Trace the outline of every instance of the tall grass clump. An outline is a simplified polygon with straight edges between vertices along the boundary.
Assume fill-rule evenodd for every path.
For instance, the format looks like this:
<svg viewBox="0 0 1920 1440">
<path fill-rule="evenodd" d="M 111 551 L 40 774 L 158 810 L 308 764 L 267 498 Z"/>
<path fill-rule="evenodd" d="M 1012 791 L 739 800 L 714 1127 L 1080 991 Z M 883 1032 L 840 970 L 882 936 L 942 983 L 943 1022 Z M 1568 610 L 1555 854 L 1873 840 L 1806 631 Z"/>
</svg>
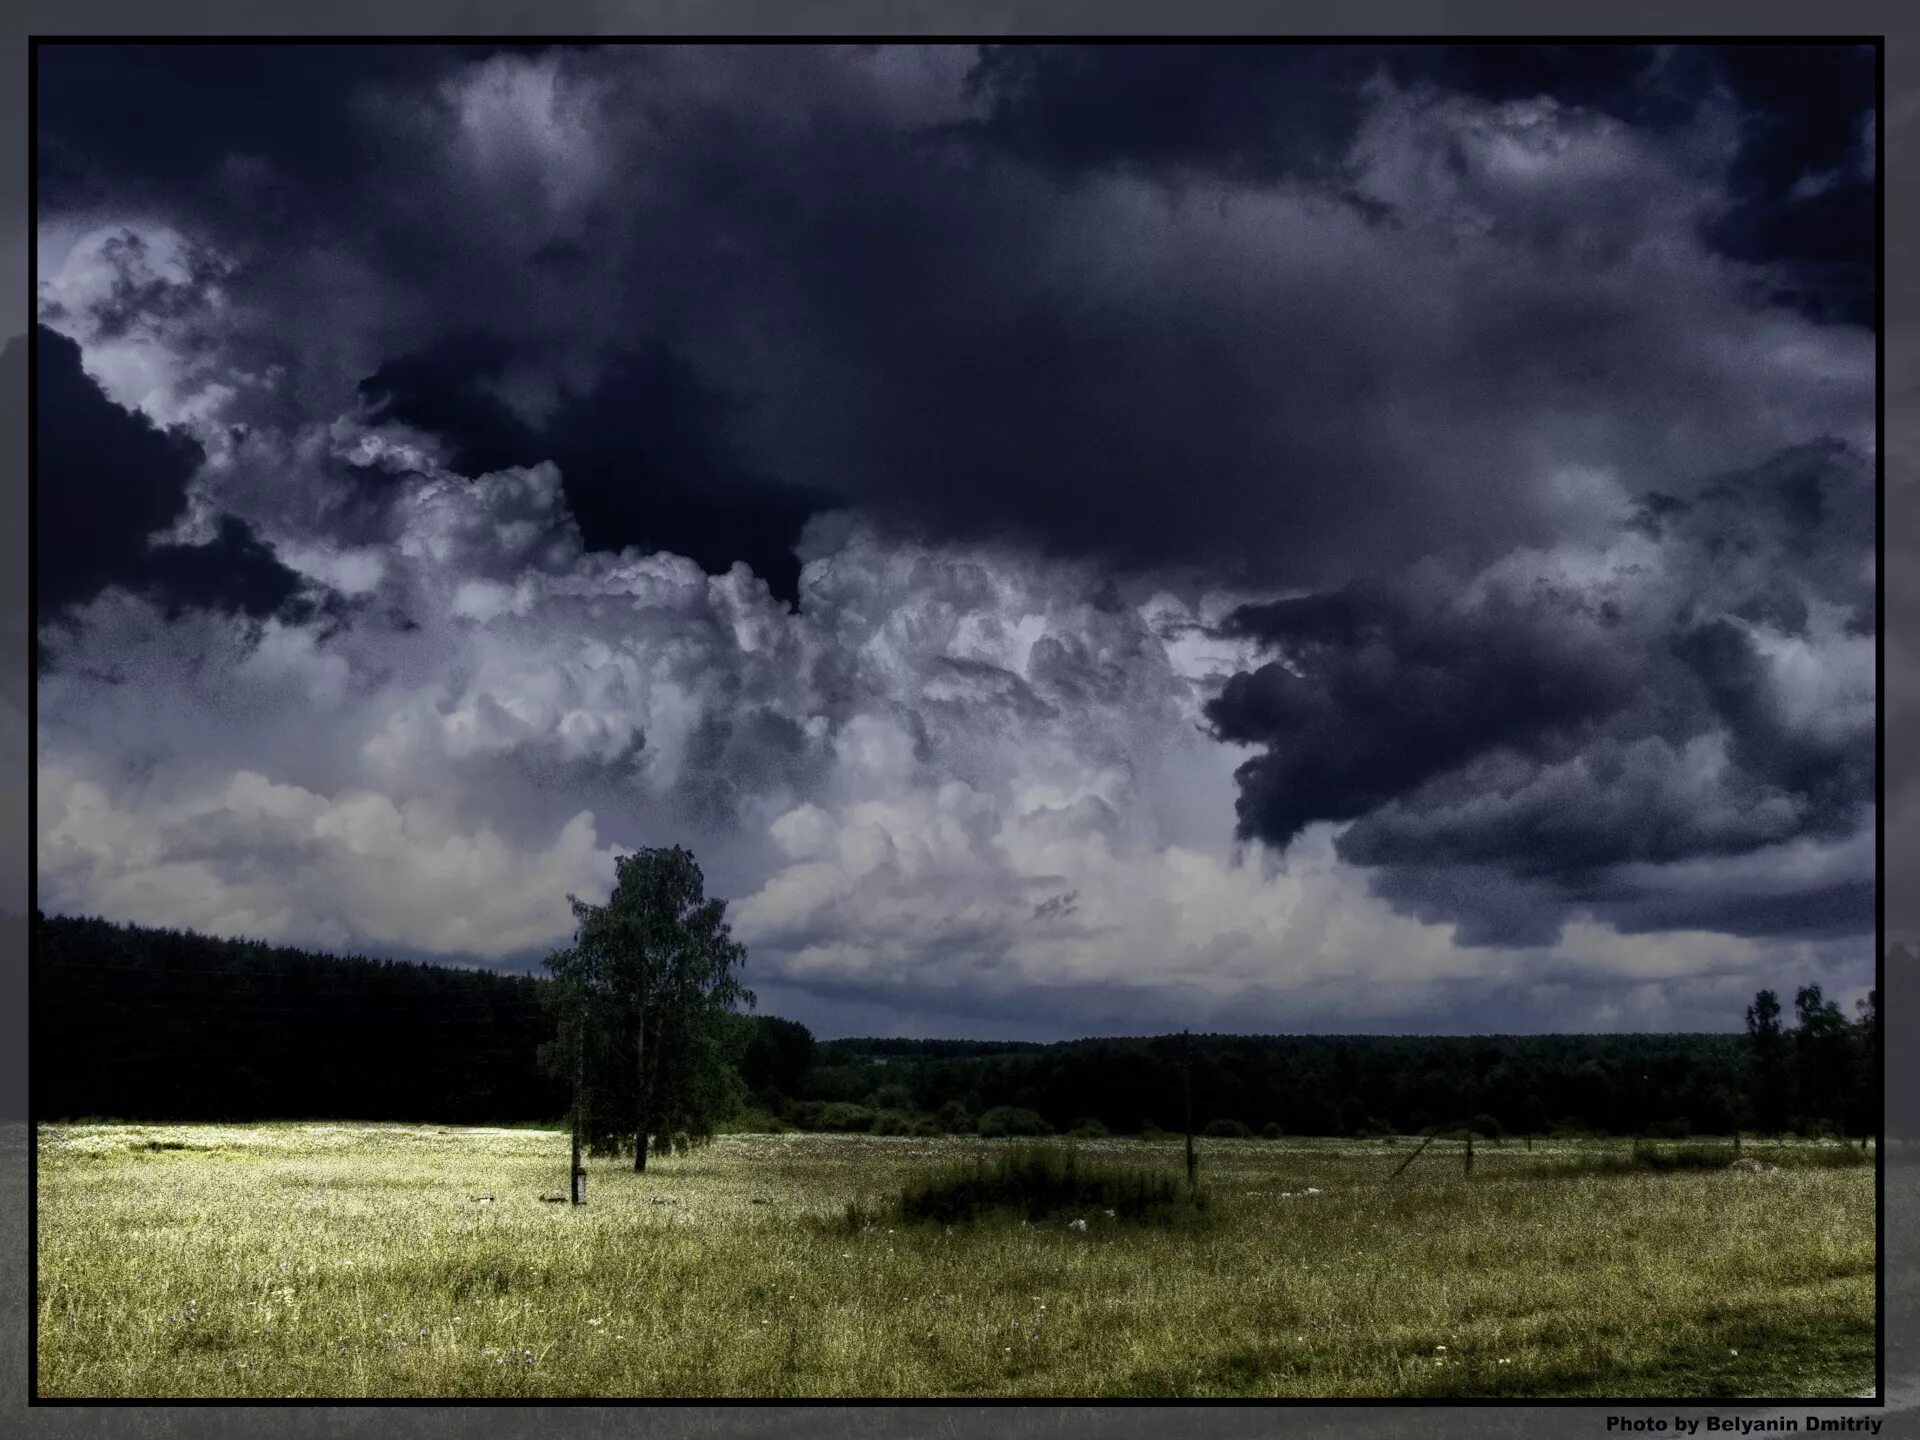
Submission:
<svg viewBox="0 0 1920 1440">
<path fill-rule="evenodd" d="M 1573 1162 L 1543 1167 L 1537 1172 L 1540 1177 L 1573 1173 L 1588 1174 L 1672 1173 L 1732 1170 L 1762 1173 L 1784 1169 L 1842 1169 L 1874 1165 L 1874 1153 L 1839 1144 L 1749 1147 L 1744 1155 L 1730 1143 L 1657 1146 L 1643 1143 L 1626 1153 L 1584 1154 Z"/>
<path fill-rule="evenodd" d="M 1207 1215 L 1210 1203 L 1204 1190 L 1189 1190 L 1181 1176 L 1169 1170 L 1084 1156 L 1072 1147 L 1025 1146 L 948 1161 L 909 1176 L 901 1189 L 898 1209 L 901 1220 L 950 1224 L 970 1222 L 995 1213 L 1017 1214 L 1035 1223 L 1057 1216 L 1100 1218 L 1168 1225 L 1193 1222 Z"/>
</svg>

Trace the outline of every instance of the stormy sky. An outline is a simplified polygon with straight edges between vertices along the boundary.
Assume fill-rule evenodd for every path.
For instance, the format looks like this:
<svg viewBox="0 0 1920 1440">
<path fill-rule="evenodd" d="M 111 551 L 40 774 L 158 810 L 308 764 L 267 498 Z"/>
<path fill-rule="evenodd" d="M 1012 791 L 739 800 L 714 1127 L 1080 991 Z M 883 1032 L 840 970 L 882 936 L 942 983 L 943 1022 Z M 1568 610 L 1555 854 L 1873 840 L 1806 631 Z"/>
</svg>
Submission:
<svg viewBox="0 0 1920 1440">
<path fill-rule="evenodd" d="M 1858 46 L 1274 46 L 41 46 L 37 113 L 38 899 L 41 908 L 374 954 L 526 969 L 571 933 L 566 893 L 600 898 L 624 849 L 687 843 L 730 909 L 762 1007 L 829 1033 L 1056 1036 L 1162 1030 L 1487 1031 L 1734 1028 L 1753 989 L 1817 981 L 1848 1003 L 1872 984 L 1875 889 L 1875 54 Z"/>
</svg>

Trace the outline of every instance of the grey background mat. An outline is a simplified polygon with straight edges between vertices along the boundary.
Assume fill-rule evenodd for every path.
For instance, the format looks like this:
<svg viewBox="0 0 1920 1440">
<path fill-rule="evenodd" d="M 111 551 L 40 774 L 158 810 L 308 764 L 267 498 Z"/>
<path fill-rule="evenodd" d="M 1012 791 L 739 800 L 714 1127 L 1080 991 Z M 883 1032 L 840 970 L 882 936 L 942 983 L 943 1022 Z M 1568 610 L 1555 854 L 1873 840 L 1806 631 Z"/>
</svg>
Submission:
<svg viewBox="0 0 1920 1440">
<path fill-rule="evenodd" d="M 26 333 L 34 311 L 28 277 L 28 35 L 824 35 L 901 38 L 1138 35 L 1423 37 L 1865 35 L 1885 36 L 1884 561 L 1890 670 L 1920 627 L 1920 327 L 1914 215 L 1920 170 L 1910 159 L 1920 122 L 1920 9 L 1879 0 L 1560 3 L 1549 7 L 1506 0 L 1385 0 L 1344 8 L 1254 0 L 662 0 L 409 0 L 307 0 L 269 6 L 250 0 L 33 0 L 6 20 L 0 98 L 0 274 L 18 306 L 0 328 L 0 344 Z M 26 929 L 32 740 L 28 732 L 26 377 L 23 345 L 0 364 L 0 715 L 0 1017 L 0 1431 L 35 1437 L 433 1437 L 758 1437 L 1130 1437 L 1606 1435 L 1608 1415 L 1718 1417 L 1754 1421 L 1807 1415 L 1795 1408 L 1519 1406 L 1108 1405 L 316 1406 L 29 1407 L 26 1077 Z M 1920 1052 L 1897 1041 L 1920 1011 L 1920 966 L 1891 959 L 1882 980 L 1882 1008 L 1889 1021 L 1884 1257 L 1886 1407 L 1819 1411 L 1823 1419 L 1879 1418 L 1882 1436 L 1920 1436 Z M 1919 692 L 1897 669 L 1883 683 L 1885 874 L 1886 927 L 1894 936 L 1920 934 L 1920 888 L 1896 883 L 1920 858 L 1920 747 L 1914 744 Z"/>
</svg>

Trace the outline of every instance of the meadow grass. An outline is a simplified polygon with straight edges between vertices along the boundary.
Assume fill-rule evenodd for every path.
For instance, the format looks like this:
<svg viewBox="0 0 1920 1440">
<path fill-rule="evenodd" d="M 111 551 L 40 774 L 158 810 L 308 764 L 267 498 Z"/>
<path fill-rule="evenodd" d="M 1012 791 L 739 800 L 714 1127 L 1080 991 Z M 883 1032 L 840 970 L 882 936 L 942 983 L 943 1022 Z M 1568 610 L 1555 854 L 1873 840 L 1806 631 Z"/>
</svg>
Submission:
<svg viewBox="0 0 1920 1440">
<path fill-rule="evenodd" d="M 566 1137 L 527 1129 L 292 1124 L 42 1127 L 38 1135 L 38 1383 L 43 1397 L 1111 1397 L 1852 1396 L 1871 1390 L 1874 1364 L 1874 1170 L 1816 1163 L 1810 1146 L 1747 1146 L 1775 1171 L 1596 1167 L 1626 1141 L 1478 1144 L 1469 1178 L 1456 1145 L 1436 1144 L 1395 1181 L 1405 1142 L 1206 1140 L 1199 1145 L 1209 1224 L 1172 1228 L 1086 1212 L 1034 1222 L 1002 1209 L 956 1224 L 892 1221 L 903 1194 L 1005 1142 L 822 1135 L 730 1136 L 636 1176 L 617 1162 L 593 1162 L 586 1207 L 542 1202 L 565 1187 Z M 1180 1143 L 1076 1141 L 1082 1165 L 1183 1173 Z M 848 1203 L 871 1222 L 847 1226 Z"/>
</svg>

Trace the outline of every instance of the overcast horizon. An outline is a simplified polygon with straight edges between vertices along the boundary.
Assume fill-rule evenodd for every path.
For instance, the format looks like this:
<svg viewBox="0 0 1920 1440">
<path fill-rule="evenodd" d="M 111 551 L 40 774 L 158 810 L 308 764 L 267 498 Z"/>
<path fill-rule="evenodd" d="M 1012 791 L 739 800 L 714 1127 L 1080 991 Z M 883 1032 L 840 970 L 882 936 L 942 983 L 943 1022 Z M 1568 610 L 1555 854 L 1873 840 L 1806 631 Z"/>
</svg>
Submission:
<svg viewBox="0 0 1920 1440">
<path fill-rule="evenodd" d="M 526 970 L 572 934 L 566 894 L 604 898 L 620 851 L 684 843 L 729 909 L 761 1007 L 831 1035 L 1044 1039 L 1175 1030 L 1430 1033 L 1735 1029 L 1754 990 L 1820 983 L 1849 1010 L 1874 982 L 1876 60 L 1862 46 L 42 46 L 38 47 L 38 906 L 346 952 Z"/>
</svg>

